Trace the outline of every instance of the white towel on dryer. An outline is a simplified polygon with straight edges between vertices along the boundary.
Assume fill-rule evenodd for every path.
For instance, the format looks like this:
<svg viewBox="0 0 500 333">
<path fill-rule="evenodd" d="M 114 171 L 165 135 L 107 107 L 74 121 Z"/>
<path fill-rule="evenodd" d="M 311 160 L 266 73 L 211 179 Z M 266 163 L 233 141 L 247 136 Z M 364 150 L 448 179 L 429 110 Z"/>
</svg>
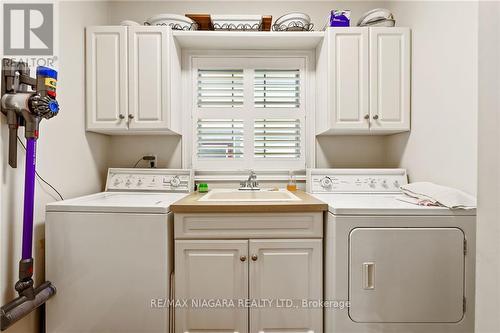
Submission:
<svg viewBox="0 0 500 333">
<path fill-rule="evenodd" d="M 428 182 L 416 182 L 401 186 L 400 188 L 405 195 L 410 197 L 416 199 L 416 204 L 423 205 L 437 205 L 447 207 L 451 209 L 473 209 L 477 207 L 476 198 L 460 190 Z M 405 198 L 400 198 L 401 201 L 413 202 L 410 200 L 405 200 Z"/>
</svg>

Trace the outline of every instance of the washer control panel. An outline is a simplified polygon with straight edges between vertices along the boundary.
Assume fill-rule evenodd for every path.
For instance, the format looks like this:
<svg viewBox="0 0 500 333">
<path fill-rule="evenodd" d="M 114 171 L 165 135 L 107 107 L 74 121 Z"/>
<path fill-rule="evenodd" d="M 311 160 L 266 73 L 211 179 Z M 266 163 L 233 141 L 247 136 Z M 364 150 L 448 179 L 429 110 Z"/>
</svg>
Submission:
<svg viewBox="0 0 500 333">
<path fill-rule="evenodd" d="M 192 170 L 184 169 L 140 169 L 136 168 L 128 169 L 110 168 L 108 172 L 106 187 L 106 191 L 135 191 L 168 192 L 190 192 L 193 188 L 193 175 Z"/>
<path fill-rule="evenodd" d="M 408 183 L 406 169 L 309 169 L 307 172 L 307 192 L 313 193 L 400 193 L 400 186 Z"/>
</svg>

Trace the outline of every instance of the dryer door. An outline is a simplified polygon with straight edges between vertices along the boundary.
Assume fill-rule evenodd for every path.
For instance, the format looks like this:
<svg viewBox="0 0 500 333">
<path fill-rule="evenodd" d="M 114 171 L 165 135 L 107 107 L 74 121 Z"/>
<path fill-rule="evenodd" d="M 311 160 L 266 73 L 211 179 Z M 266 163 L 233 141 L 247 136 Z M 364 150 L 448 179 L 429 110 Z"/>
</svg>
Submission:
<svg viewBox="0 0 500 333">
<path fill-rule="evenodd" d="M 349 282 L 350 317 L 354 322 L 395 323 L 451 323 L 460 321 L 463 316 L 464 276 L 464 234 L 459 228 L 357 228 L 352 230 L 349 237 L 350 241 Z"/>
</svg>

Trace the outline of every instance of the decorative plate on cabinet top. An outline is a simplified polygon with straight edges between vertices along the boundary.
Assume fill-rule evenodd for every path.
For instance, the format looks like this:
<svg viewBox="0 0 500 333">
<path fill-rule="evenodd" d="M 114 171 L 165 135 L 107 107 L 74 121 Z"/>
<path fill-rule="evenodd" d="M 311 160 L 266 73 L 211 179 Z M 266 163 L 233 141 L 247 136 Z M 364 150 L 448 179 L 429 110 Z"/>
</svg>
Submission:
<svg viewBox="0 0 500 333">
<path fill-rule="evenodd" d="M 147 19 L 147 21 L 143 24 L 148 25 L 152 25 L 169 26 L 175 30 L 197 30 L 197 24 L 193 20 L 188 17 L 182 15 L 174 14 L 158 14 Z"/>
</svg>

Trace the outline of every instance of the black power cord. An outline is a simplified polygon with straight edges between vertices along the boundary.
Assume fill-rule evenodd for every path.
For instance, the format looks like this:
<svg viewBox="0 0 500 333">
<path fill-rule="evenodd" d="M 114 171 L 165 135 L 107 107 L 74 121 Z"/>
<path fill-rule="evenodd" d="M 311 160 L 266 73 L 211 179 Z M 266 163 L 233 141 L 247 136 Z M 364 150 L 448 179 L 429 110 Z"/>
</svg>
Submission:
<svg viewBox="0 0 500 333">
<path fill-rule="evenodd" d="M 133 168 L 136 168 L 139 163 L 143 160 L 142 156 L 141 159 L 140 159 L 134 164 Z"/>
<path fill-rule="evenodd" d="M 63 196 L 60 193 L 56 188 L 49 183 L 43 178 L 39 175 L 37 171 L 35 170 L 36 175 L 40 181 L 41 181 L 47 185 L 54 191 L 55 191 L 62 201 L 63 200 L 64 200 Z M 26 151 L 26 147 L 22 141 L 18 136 L 17 138 L 24 150 Z"/>
<path fill-rule="evenodd" d="M 145 161 L 149 161 L 150 167 L 151 168 L 156 168 L 156 156 L 154 155 L 144 155 L 134 164 L 133 168 L 136 168 L 140 162 L 144 160 Z"/>
</svg>

